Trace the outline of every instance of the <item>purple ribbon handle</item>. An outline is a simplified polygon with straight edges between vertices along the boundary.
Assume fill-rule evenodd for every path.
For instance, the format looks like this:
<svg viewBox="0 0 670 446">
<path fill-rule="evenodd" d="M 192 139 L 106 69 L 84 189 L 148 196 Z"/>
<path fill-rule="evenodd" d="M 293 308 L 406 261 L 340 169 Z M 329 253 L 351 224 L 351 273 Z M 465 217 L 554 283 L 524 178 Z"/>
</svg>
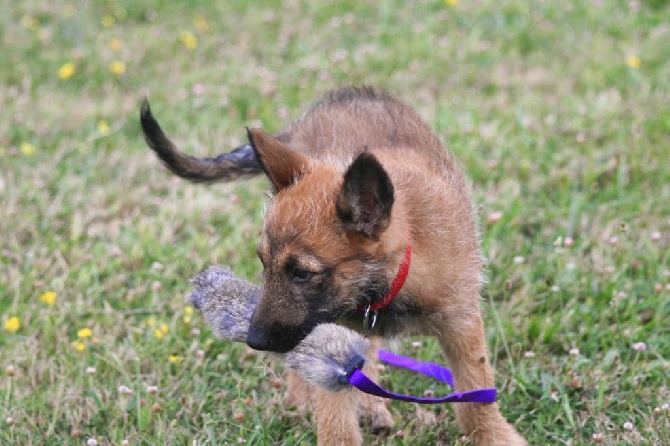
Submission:
<svg viewBox="0 0 670 446">
<path fill-rule="evenodd" d="M 451 370 L 439 364 L 428 362 L 419 361 L 408 357 L 396 354 L 380 349 L 378 352 L 378 358 L 388 364 L 395 366 L 400 367 L 426 375 L 453 387 L 455 386 Z"/>
<path fill-rule="evenodd" d="M 418 397 L 391 392 L 381 387 L 368 378 L 362 371 L 362 363 L 356 363 L 359 365 L 353 368 L 347 379 L 349 383 L 358 389 L 366 393 L 381 397 L 422 404 L 461 402 L 491 403 L 496 402 L 497 388 L 488 388 L 472 390 L 464 392 L 457 392 L 441 397 L 430 398 L 426 397 Z M 454 387 L 453 377 L 450 369 L 434 363 L 420 361 L 383 350 L 379 350 L 379 359 L 389 364 L 417 372 L 433 378 Z"/>
</svg>

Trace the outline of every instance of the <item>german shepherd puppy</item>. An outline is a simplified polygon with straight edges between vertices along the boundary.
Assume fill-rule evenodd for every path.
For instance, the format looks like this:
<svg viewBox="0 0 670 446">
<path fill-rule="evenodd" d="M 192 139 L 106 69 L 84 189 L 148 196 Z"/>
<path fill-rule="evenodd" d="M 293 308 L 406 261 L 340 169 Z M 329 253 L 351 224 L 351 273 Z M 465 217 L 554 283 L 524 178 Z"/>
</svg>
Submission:
<svg viewBox="0 0 670 446">
<path fill-rule="evenodd" d="M 454 373 L 457 391 L 496 386 L 486 344 L 480 302 L 483 262 L 479 246 L 476 218 L 467 180 L 445 145 L 413 109 L 384 92 L 365 87 L 334 90 L 312 104 L 302 117 L 274 136 L 260 129 L 247 129 L 249 144 L 215 158 L 195 158 L 181 153 L 162 131 L 145 101 L 141 111 L 141 123 L 147 143 L 174 174 L 195 182 L 228 181 L 246 175 L 265 173 L 273 190 L 264 217 L 264 228 L 257 251 L 264 268 L 264 288 L 250 325 L 247 342 L 253 349 L 285 352 L 295 347 L 318 323 L 337 322 L 373 337 L 393 337 L 412 333 L 436 336 Z M 358 416 L 368 417 L 375 429 L 392 427 L 392 420 L 383 403 L 357 392 L 306 391 L 306 384 L 295 375 L 289 377 L 289 389 L 293 397 L 315 393 L 318 442 L 323 445 L 362 445 Z M 500 413 L 497 404 L 460 403 L 455 406 L 459 427 L 479 445 L 526 445 L 525 441 Z M 393 283 L 398 282 L 399 270 L 409 271 L 396 296 L 388 295 Z"/>
</svg>

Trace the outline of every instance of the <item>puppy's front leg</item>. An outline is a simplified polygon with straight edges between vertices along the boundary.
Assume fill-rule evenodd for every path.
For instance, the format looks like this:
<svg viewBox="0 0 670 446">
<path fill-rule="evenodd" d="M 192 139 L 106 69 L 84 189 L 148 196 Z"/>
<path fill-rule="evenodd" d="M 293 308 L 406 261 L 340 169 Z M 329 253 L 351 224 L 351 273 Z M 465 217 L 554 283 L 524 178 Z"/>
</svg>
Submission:
<svg viewBox="0 0 670 446">
<path fill-rule="evenodd" d="M 449 314 L 439 336 L 440 343 L 452 368 L 457 391 L 461 392 L 474 389 L 495 387 L 494 375 L 485 341 L 484 327 L 478 303 L 472 303 L 477 308 L 472 308 L 467 311 L 460 310 L 457 314 Z M 472 436 L 476 445 L 481 446 L 524 446 L 528 444 L 500 413 L 497 403 L 486 404 L 480 403 L 457 403 L 455 407 L 458 422 L 464 433 Z M 473 301 L 477 302 L 478 298 Z"/>
<path fill-rule="evenodd" d="M 389 432 L 393 427 L 394 421 L 387 407 L 388 400 L 372 395 L 360 393 L 361 405 L 361 420 L 369 425 L 373 433 Z M 379 363 L 378 356 L 378 351 L 381 347 L 381 337 L 374 336 L 370 338 L 370 344 L 366 352 L 366 356 L 367 360 L 364 367 L 364 372 L 373 382 L 379 382 L 379 371 L 377 367 Z"/>
<path fill-rule="evenodd" d="M 287 392 L 284 401 L 284 405 L 288 408 L 295 408 L 298 415 L 304 415 L 307 409 L 308 404 L 310 401 L 310 395 L 313 390 L 313 386 L 308 383 L 302 376 L 290 368 L 286 373 Z"/>
<path fill-rule="evenodd" d="M 362 446 L 362 437 L 358 421 L 358 414 L 360 394 L 356 389 L 351 389 L 334 392 L 318 389 L 316 393 L 316 405 L 317 439 L 318 446 Z"/>
</svg>

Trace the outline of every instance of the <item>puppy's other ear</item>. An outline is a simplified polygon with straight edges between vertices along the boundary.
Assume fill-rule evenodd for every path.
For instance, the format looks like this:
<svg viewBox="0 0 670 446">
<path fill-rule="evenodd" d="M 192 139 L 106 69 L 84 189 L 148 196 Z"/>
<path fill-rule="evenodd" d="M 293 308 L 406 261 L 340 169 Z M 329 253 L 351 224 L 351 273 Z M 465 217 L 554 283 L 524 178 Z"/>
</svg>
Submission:
<svg viewBox="0 0 670 446">
<path fill-rule="evenodd" d="M 263 170 L 266 174 L 272 185 L 275 193 L 291 185 L 309 166 L 309 158 L 295 150 L 284 144 L 263 130 L 255 128 L 256 129 L 247 129 L 248 138 L 260 163 Z"/>
<path fill-rule="evenodd" d="M 363 152 L 352 163 L 345 174 L 343 184 L 336 205 L 337 212 L 340 219 L 344 224 L 347 231 L 355 231 L 375 240 L 378 240 L 381 234 L 389 225 L 391 211 L 394 200 L 394 190 L 393 185 L 387 173 L 375 156 L 367 152 Z"/>
</svg>

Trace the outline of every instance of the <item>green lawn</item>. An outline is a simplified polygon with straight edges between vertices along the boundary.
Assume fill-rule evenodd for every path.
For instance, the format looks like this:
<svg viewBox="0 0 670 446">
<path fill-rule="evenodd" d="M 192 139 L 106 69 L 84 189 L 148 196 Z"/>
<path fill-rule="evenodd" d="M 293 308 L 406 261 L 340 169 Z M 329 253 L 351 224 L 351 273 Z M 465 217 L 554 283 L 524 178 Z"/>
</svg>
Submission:
<svg viewBox="0 0 670 446">
<path fill-rule="evenodd" d="M 72 1 L 0 1 L 0 433 L 1 445 L 124 444 L 138 445 L 245 444 L 314 444 L 313 423 L 281 407 L 280 369 L 242 346 L 216 341 L 199 316 L 185 306 L 189 278 L 212 263 L 229 264 L 243 278 L 260 281 L 261 266 L 255 255 L 266 185 L 262 179 L 204 188 L 170 177 L 145 146 L 138 125 L 139 102 L 148 95 L 158 120 L 185 151 L 201 155 L 216 155 L 245 141 L 245 126 L 263 125 L 273 132 L 295 118 L 316 95 L 336 86 L 367 83 L 386 88 L 411 104 L 438 130 L 469 172 L 481 211 L 482 237 L 490 274 L 484 298 L 489 342 L 495 362 L 502 411 L 533 444 L 670 445 L 670 3 L 664 0 L 522 1 L 289 1 L 284 2 L 128 0 Z M 397 432 L 387 436 L 366 435 L 366 443 L 376 445 L 462 444 L 451 406 L 418 406 L 393 402 Z M 405 393 L 448 392 L 431 381 L 387 367 L 382 384 Z M 398 344 L 402 351 L 423 359 L 442 361 L 434 341 L 413 339 Z"/>
</svg>

